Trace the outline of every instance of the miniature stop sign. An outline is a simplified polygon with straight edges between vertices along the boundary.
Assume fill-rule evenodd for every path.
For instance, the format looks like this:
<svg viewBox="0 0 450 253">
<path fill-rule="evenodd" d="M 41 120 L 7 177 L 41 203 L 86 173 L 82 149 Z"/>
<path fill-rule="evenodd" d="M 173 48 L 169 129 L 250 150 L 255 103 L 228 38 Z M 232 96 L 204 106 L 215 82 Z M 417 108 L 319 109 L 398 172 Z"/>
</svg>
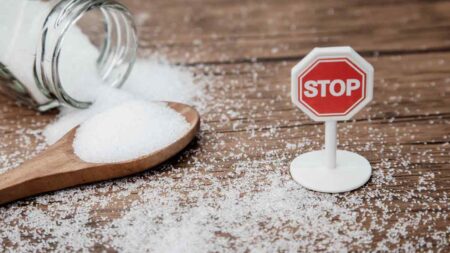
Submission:
<svg viewBox="0 0 450 253">
<path fill-rule="evenodd" d="M 336 120 L 348 120 L 368 103 L 372 100 L 373 86 L 373 67 L 353 50 L 349 47 L 336 47 L 334 48 L 316 48 L 296 65 L 292 70 L 292 101 L 296 105 L 304 112 L 313 119 L 317 121 Z"/>
<path fill-rule="evenodd" d="M 325 121 L 325 149 L 301 154 L 292 161 L 290 168 L 290 172 L 295 181 L 309 189 L 322 192 L 336 193 L 353 190 L 363 185 L 369 180 L 372 171 L 371 166 L 367 159 L 353 152 L 337 150 L 337 120 L 349 120 L 359 111 L 372 100 L 373 92 L 373 67 L 350 47 L 332 47 L 328 48 L 315 48 L 292 69 L 291 76 L 291 98 L 293 103 L 314 120 L 319 121 Z"/>
</svg>

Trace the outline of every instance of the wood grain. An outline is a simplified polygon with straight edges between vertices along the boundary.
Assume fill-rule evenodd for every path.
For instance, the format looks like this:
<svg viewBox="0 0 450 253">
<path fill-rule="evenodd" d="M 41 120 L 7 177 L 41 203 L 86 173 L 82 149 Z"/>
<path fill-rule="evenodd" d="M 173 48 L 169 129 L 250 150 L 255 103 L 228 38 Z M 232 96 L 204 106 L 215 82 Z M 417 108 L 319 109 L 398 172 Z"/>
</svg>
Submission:
<svg viewBox="0 0 450 253">
<path fill-rule="evenodd" d="M 350 45 L 365 56 L 382 54 L 397 55 L 435 51 L 450 51 L 450 41 L 448 36 L 450 13 L 447 11 L 450 7 L 449 1 L 391 1 L 387 0 L 375 2 L 354 0 L 342 2 L 329 0 L 319 2 L 312 0 L 298 2 L 292 1 L 233 1 L 164 1 L 123 1 L 136 13 L 143 9 L 147 10 L 150 18 L 143 22 L 139 31 L 141 47 L 151 49 L 171 56 L 181 63 L 206 63 L 245 62 L 269 60 L 297 59 L 306 54 L 312 47 L 323 46 Z"/>
<path fill-rule="evenodd" d="M 290 0 L 272 1 L 178 0 L 164 1 L 121 0 L 137 15 L 141 48 L 151 53 L 166 55 L 173 62 L 186 66 L 199 75 L 210 75 L 215 82 L 207 86 L 208 94 L 212 97 L 202 115 L 204 126 L 201 130 L 201 138 L 190 147 L 196 151 L 171 160 L 170 164 L 188 171 L 196 169 L 194 164 L 207 164 L 211 169 L 201 171 L 205 177 L 211 175 L 224 181 L 240 178 L 234 168 L 243 160 L 263 160 L 272 154 L 276 155 L 277 164 L 260 168 L 261 172 L 279 170 L 285 176 L 288 172 L 288 164 L 299 153 L 322 148 L 323 125 L 310 120 L 292 105 L 289 98 L 290 68 L 315 46 L 350 45 L 363 55 L 375 68 L 374 101 L 352 120 L 338 124 L 339 139 L 338 147 L 358 152 L 370 161 L 376 173 L 392 178 L 395 183 L 384 186 L 389 192 L 399 194 L 389 200 L 375 193 L 380 191 L 378 182 L 370 181 L 364 190 L 369 197 L 362 200 L 360 210 L 354 215 L 363 215 L 365 209 L 375 210 L 373 220 L 382 220 L 386 213 L 397 213 L 380 225 L 382 229 L 373 232 L 373 239 L 365 245 L 358 245 L 348 242 L 348 250 L 373 251 L 381 241 L 386 240 L 390 227 L 413 212 L 428 217 L 439 217 L 431 224 L 422 223 L 389 246 L 393 248 L 421 238 L 431 245 L 429 250 L 446 252 L 450 248 L 438 244 L 430 235 L 430 231 L 442 231 L 448 241 L 449 213 L 448 201 L 442 201 L 450 191 L 450 1 L 359 1 L 308 0 L 299 2 Z M 37 121 L 44 125 L 53 119 L 56 112 L 39 114 L 18 106 L 0 94 L 0 141 L 9 145 L 2 145 L 2 153 L 10 155 L 17 151 L 27 152 L 36 148 L 38 141 L 32 140 L 28 146 L 19 146 L 13 141 L 21 137 L 21 127 L 35 126 Z M 100 207 L 92 214 L 91 225 L 95 228 L 120 216 L 120 211 L 130 209 L 129 202 L 122 199 L 112 206 Z M 419 189 L 422 176 L 432 172 L 436 177 L 424 180 L 434 188 Z M 208 180 L 200 176 L 192 184 L 192 188 L 208 185 Z M 179 172 L 166 173 L 175 180 L 180 180 Z M 38 205 L 43 211 L 47 207 L 32 200 L 24 203 Z M 106 245 L 98 245 L 94 250 L 99 251 L 111 249 Z M 410 196 L 412 192 L 419 193 L 407 201 L 398 196 Z M 368 218 L 362 222 L 367 229 L 372 221 Z M 170 189 L 182 192 L 188 189 Z M 113 197 L 119 193 L 107 192 Z"/>
</svg>

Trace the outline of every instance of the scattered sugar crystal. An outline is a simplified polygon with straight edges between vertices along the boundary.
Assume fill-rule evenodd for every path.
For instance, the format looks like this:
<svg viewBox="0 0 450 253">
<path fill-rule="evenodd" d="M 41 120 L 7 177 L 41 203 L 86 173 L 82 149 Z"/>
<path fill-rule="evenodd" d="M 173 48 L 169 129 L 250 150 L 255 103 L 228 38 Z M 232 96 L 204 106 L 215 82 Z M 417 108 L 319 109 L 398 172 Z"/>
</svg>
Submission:
<svg viewBox="0 0 450 253">
<path fill-rule="evenodd" d="M 449 134 L 442 129 L 450 124 L 443 111 L 441 115 L 428 117 L 430 130 L 442 131 L 444 144 L 419 145 L 428 140 L 416 125 L 426 121 L 402 122 L 402 118 L 425 114 L 424 109 L 414 107 L 425 103 L 424 96 L 411 95 L 410 101 L 404 103 L 405 97 L 384 102 L 395 112 L 385 118 L 377 109 L 382 100 L 367 108 L 365 118 L 339 124 L 339 146 L 370 157 L 374 173 L 368 185 L 356 191 L 337 195 L 317 193 L 306 190 L 291 180 L 288 171 L 290 161 L 298 154 L 320 148 L 322 144 L 323 126 L 312 122 L 299 112 L 292 109 L 286 74 L 295 61 L 285 61 L 278 63 L 234 64 L 199 66 L 191 68 L 198 73 L 210 72 L 215 80 L 207 87 L 212 99 L 201 108 L 203 123 L 197 143 L 170 162 L 141 174 L 121 179 L 59 191 L 0 207 L 0 243 L 6 252 L 67 251 L 173 252 L 251 252 L 380 251 L 408 252 L 421 251 L 448 252 L 450 228 L 445 226 L 449 218 L 448 184 L 445 180 L 449 150 Z M 25 111 L 19 115 L 23 118 L 3 121 L 0 127 L 0 172 L 16 167 L 42 150 L 45 145 L 40 131 L 48 121 L 40 118 L 42 122 L 28 122 Z M 189 87 L 195 92 L 200 90 L 197 84 L 186 83 L 171 95 L 171 100 L 184 101 L 184 94 L 191 94 Z M 385 98 L 401 92 L 388 90 L 395 87 L 397 78 L 379 79 L 379 93 L 386 89 Z M 77 120 L 69 118 L 65 132 L 99 112 L 92 113 Z M 142 82 L 142 87 L 158 85 L 163 89 L 172 85 L 161 80 L 157 83 Z M 87 112 L 65 109 L 57 124 L 70 114 Z M 0 107 L 1 112 L 7 114 L 12 105 Z M 150 99 L 163 100 L 156 91 Z M 177 67 L 164 65 L 172 71 L 183 71 Z M 193 103 L 198 103 L 198 99 L 188 98 Z M 396 117 L 390 124 L 386 124 L 391 117 Z M 259 83 L 253 82 L 255 76 L 259 78 Z M 420 192 L 415 186 L 428 190 Z M 9 146 L 19 147 L 12 152 Z M 91 108 L 100 107 L 101 101 Z M 446 93 L 436 92 L 437 97 Z M 400 66 L 410 64 L 404 61 Z"/>
<path fill-rule="evenodd" d="M 417 135 L 413 143 L 425 140 L 413 123 L 402 123 L 397 120 L 381 126 L 379 118 L 370 113 L 367 117 L 373 119 L 371 124 L 359 121 L 339 124 L 339 145 L 343 148 L 364 154 L 370 153 L 374 173 L 369 184 L 357 191 L 336 195 L 317 193 L 306 190 L 291 180 L 287 169 L 294 155 L 321 148 L 323 131 L 321 124 L 315 124 L 296 111 L 289 110 L 288 84 L 277 84 L 272 86 L 285 96 L 265 94 L 266 98 L 250 98 L 251 92 L 231 93 L 233 89 L 245 88 L 258 90 L 255 84 L 221 80 L 219 75 L 208 87 L 214 99 L 205 102 L 209 110 L 202 109 L 203 126 L 197 143 L 170 162 L 141 174 L 122 179 L 75 188 L 48 194 L 0 207 L 0 243 L 9 251 L 76 251 L 167 252 L 224 252 L 323 251 L 329 249 L 336 251 L 411 251 L 411 246 L 422 247 L 423 251 L 444 251 L 448 248 L 450 229 L 441 225 L 448 220 L 448 191 L 444 182 L 438 180 L 441 160 L 431 160 L 424 166 L 420 164 L 420 159 L 445 158 L 450 147 L 447 142 L 440 145 L 396 145 L 409 140 L 411 133 Z M 39 130 L 46 124 L 34 124 L 35 131 L 23 130 L 18 119 L 4 128 L 0 147 L 2 166 L 14 167 L 36 154 L 28 154 L 30 142 L 43 143 Z M 243 72 L 266 71 L 258 65 L 247 67 L 243 65 L 227 70 L 233 73 L 235 68 Z M 20 147 L 17 153 L 6 153 L 8 144 Z M 435 124 L 448 124 L 448 120 L 432 117 Z M 121 104 L 136 99 L 129 93 Z M 225 76 L 227 72 L 215 67 L 211 70 Z M 229 130 L 236 121 L 240 123 L 231 135 Z M 428 189 L 426 194 L 415 189 L 415 185 Z M 286 73 L 292 62 L 279 70 Z M 11 105 L 2 107 L 6 114 Z M 204 67 L 193 70 L 203 73 Z M 417 174 L 417 179 L 410 177 L 411 173 Z M 106 96 L 104 105 L 110 104 Z M 220 120 L 225 113 L 227 120 Z M 17 125 L 17 131 L 9 128 Z"/>
<path fill-rule="evenodd" d="M 76 133 L 73 145 L 75 153 L 84 161 L 98 163 L 106 163 L 119 162 L 133 159 L 159 150 L 171 144 L 181 137 L 189 129 L 189 125 L 182 115 L 170 108 L 164 103 L 151 102 L 140 100 L 133 100 L 112 108 L 96 115 L 81 124 Z"/>
</svg>

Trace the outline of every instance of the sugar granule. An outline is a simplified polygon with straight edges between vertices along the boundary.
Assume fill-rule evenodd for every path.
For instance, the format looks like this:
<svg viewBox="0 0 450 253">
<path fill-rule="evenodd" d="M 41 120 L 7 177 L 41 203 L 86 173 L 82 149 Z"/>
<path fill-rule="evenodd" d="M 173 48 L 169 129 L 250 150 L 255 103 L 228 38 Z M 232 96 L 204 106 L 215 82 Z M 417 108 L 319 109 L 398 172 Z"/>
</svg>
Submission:
<svg viewBox="0 0 450 253">
<path fill-rule="evenodd" d="M 98 163 L 108 163 L 125 161 L 149 154 L 159 150 L 169 145 L 174 142 L 179 138 L 189 129 L 189 125 L 182 115 L 170 108 L 165 103 L 153 103 L 141 100 L 133 100 L 112 108 L 96 115 L 81 124 L 76 133 L 73 144 L 75 154 L 79 156 L 83 161 Z"/>
</svg>

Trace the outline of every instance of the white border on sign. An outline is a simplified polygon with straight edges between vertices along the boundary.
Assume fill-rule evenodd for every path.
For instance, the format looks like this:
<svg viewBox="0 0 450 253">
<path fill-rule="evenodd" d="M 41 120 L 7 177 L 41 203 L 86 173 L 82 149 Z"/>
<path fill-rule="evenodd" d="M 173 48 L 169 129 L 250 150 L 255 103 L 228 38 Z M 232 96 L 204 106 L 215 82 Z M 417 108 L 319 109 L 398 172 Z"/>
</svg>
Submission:
<svg viewBox="0 0 450 253">
<path fill-rule="evenodd" d="M 373 80 L 374 70 L 371 64 L 369 63 L 350 47 L 346 46 L 344 47 L 315 48 L 291 69 L 291 98 L 292 102 L 311 118 L 316 121 L 338 120 L 349 120 L 373 99 Z M 321 58 L 346 58 L 366 73 L 365 98 L 361 101 L 359 101 L 357 105 L 351 108 L 345 115 L 321 116 L 316 115 L 313 111 L 299 101 L 298 92 L 298 79 L 300 74 L 308 68 L 312 64 Z"/>
</svg>

